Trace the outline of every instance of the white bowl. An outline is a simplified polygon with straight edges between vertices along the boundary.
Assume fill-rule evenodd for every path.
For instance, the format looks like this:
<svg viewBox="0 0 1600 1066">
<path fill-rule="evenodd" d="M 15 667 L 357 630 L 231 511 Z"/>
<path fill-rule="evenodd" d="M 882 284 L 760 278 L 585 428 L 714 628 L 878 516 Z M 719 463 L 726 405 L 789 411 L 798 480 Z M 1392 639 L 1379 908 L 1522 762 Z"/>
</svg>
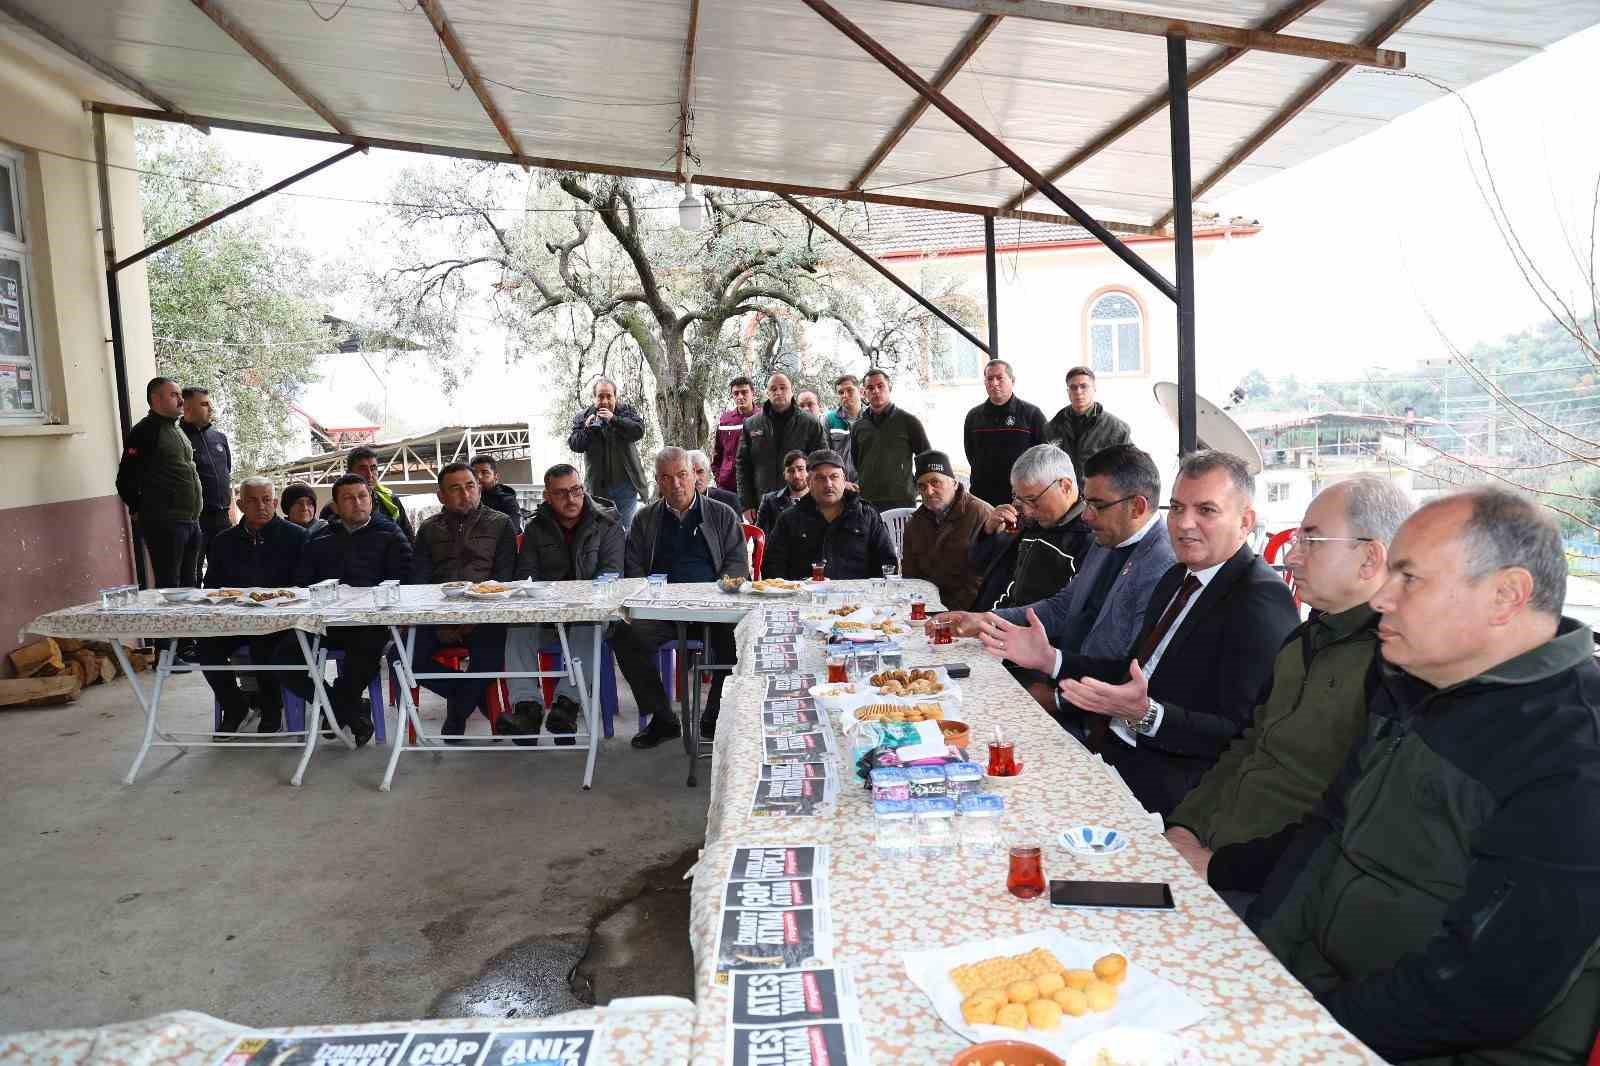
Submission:
<svg viewBox="0 0 1600 1066">
<path fill-rule="evenodd" d="M 180 604 L 192 602 L 201 598 L 206 594 L 201 590 L 190 588 L 159 589 L 159 593 L 168 604 Z"/>
</svg>

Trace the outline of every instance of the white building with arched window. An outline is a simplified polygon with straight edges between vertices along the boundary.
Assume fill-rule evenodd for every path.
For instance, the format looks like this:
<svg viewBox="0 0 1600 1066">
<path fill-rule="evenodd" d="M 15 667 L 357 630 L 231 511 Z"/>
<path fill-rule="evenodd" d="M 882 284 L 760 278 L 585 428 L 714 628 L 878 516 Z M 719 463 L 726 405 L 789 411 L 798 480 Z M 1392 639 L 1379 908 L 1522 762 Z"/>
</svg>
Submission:
<svg viewBox="0 0 1600 1066">
<path fill-rule="evenodd" d="M 1100 401 L 1131 425 L 1135 442 L 1153 454 L 1166 475 L 1176 468 L 1176 429 L 1152 398 L 1152 384 L 1176 379 L 1176 319 L 1174 306 L 1082 228 L 1002 219 L 996 225 L 1000 355 L 1015 367 L 1018 395 L 1041 408 L 1047 420 L 1066 404 L 1064 379 L 1067 369 L 1085 364 L 1095 370 Z M 983 313 L 986 297 L 983 223 L 980 217 L 914 209 L 873 208 L 870 237 L 858 243 L 915 287 L 935 278 L 957 281 L 962 295 Z M 985 398 L 981 377 L 986 355 L 955 331 L 941 325 L 929 340 L 923 387 L 906 371 L 896 376 L 895 401 L 922 418 L 934 447 L 948 451 L 959 470 L 968 466 L 962 450 L 962 428 L 967 411 Z M 1220 290 L 1230 257 L 1248 253 L 1248 238 L 1261 229 L 1254 221 L 1195 220 L 1195 240 L 1199 335 L 1198 358 L 1204 371 L 1208 312 L 1208 295 Z M 1166 236 L 1127 235 L 1125 241 L 1170 278 L 1174 273 L 1172 240 Z M 971 331 L 984 339 L 988 329 L 981 319 Z"/>
</svg>

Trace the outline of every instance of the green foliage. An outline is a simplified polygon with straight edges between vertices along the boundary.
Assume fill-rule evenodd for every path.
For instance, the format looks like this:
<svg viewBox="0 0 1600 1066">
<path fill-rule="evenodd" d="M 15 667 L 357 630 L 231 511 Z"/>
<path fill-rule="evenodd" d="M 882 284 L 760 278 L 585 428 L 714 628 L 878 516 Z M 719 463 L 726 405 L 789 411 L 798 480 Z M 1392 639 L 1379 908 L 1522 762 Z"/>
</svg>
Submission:
<svg viewBox="0 0 1600 1066">
<path fill-rule="evenodd" d="M 203 385 L 210 390 L 218 426 L 231 436 L 237 475 L 246 475 L 279 458 L 291 435 L 285 403 L 315 377 L 315 355 L 332 349 L 333 339 L 323 319 L 327 287 L 318 283 L 312 259 L 281 231 L 270 200 L 213 225 L 147 260 L 157 370 L 185 385 Z M 137 135 L 146 241 L 154 242 L 224 206 L 266 183 L 256 168 L 239 163 L 199 132 L 166 124 L 140 124 Z"/>
</svg>

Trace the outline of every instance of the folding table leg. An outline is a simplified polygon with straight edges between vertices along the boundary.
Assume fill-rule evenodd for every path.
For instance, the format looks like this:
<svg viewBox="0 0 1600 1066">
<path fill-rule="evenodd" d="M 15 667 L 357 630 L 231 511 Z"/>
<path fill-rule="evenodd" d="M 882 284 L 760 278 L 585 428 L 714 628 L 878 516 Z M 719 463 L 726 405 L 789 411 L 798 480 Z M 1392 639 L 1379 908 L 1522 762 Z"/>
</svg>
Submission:
<svg viewBox="0 0 1600 1066">
<path fill-rule="evenodd" d="M 556 628 L 569 674 L 579 694 L 588 734 L 586 763 L 582 786 L 584 791 L 592 788 L 592 776 L 598 750 L 600 727 L 601 646 L 603 623 L 594 624 L 592 654 L 588 661 L 590 676 L 586 677 L 583 663 L 570 653 L 567 628 L 564 623 L 557 623 Z"/>
<path fill-rule="evenodd" d="M 349 750 L 355 750 L 353 737 L 338 725 L 325 689 L 322 668 L 325 660 L 320 637 L 310 640 L 304 630 L 294 631 L 311 679 L 312 699 L 305 723 L 307 738 L 300 761 L 290 781 L 296 787 L 301 785 L 304 773 L 315 751 L 323 720 L 339 736 Z"/>
<path fill-rule="evenodd" d="M 145 730 L 140 748 L 124 780 L 125 784 L 132 784 L 154 741 L 157 731 L 160 702 L 165 677 L 170 670 L 176 647 L 176 641 L 168 641 L 166 647 L 159 652 L 155 679 L 149 695 L 145 693 L 120 641 L 113 639 L 109 643 L 146 717 Z"/>
<path fill-rule="evenodd" d="M 415 629 L 409 629 L 402 635 L 399 627 L 390 625 L 391 638 L 397 651 L 394 669 L 399 678 L 399 711 L 396 723 L 396 735 L 383 779 L 379 787 L 384 792 L 390 792 L 400 756 L 409 746 L 409 735 L 414 728 L 418 746 L 423 746 L 424 733 L 419 711 L 411 695 L 418 683 L 412 676 L 411 665 L 414 648 Z"/>
</svg>

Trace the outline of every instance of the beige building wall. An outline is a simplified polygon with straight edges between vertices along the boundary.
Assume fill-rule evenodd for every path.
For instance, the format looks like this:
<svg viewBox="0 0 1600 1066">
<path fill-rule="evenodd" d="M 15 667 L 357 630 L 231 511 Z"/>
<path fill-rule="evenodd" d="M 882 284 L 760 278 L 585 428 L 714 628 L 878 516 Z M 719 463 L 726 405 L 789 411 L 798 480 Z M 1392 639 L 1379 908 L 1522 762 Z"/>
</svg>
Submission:
<svg viewBox="0 0 1600 1066">
<path fill-rule="evenodd" d="M 0 423 L 0 541 L 7 551 L 6 580 L 0 583 L 0 651 L 13 645 L 18 627 L 39 613 L 91 598 L 98 586 L 132 579 L 124 511 L 114 491 L 120 449 L 119 420 L 106 300 L 96 172 L 91 119 L 81 106 L 85 98 L 125 99 L 91 75 L 78 73 L 71 61 L 17 32 L 0 35 L 0 145 L 22 155 L 24 222 L 34 273 L 32 318 L 47 416 L 32 424 Z M 131 412 L 135 421 L 146 412 L 143 385 L 155 373 L 146 281 L 142 264 L 121 273 Z M 142 218 L 135 173 L 113 169 L 111 178 L 118 254 L 143 246 Z M 135 161 L 132 120 L 106 119 L 110 162 L 131 167 Z"/>
</svg>

